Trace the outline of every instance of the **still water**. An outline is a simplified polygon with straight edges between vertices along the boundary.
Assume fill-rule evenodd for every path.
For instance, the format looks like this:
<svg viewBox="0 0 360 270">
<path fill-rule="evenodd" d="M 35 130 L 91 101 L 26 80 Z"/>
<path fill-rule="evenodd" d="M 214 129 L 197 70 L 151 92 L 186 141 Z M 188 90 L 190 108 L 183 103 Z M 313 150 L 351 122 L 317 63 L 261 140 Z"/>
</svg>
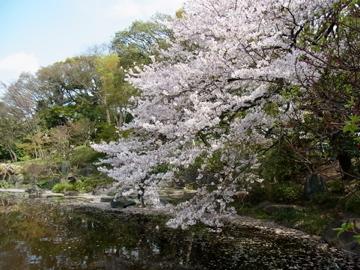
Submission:
<svg viewBox="0 0 360 270">
<path fill-rule="evenodd" d="M 127 215 L 106 213 L 92 209 L 65 209 L 61 207 L 47 204 L 31 203 L 22 203 L 9 209 L 5 207 L 0 207 L 0 270 L 77 269 L 141 270 L 200 269 L 318 269 L 355 269 L 355 262 L 350 258 L 337 251 L 324 250 L 310 243 L 305 243 L 299 240 L 292 240 L 262 233 L 256 230 L 241 230 L 229 227 L 221 233 L 210 232 L 202 228 L 194 228 L 190 231 L 175 230 L 164 227 L 164 219 L 137 215 Z"/>
</svg>

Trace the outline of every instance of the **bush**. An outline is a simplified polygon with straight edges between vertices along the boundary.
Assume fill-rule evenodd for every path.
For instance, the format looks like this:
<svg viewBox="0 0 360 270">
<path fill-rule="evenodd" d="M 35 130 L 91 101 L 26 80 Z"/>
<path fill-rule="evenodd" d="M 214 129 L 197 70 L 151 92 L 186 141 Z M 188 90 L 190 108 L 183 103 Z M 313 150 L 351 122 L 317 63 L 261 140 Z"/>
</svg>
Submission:
<svg viewBox="0 0 360 270">
<path fill-rule="evenodd" d="M 60 193 L 68 191 L 76 191 L 76 187 L 73 185 L 69 183 L 63 182 L 65 183 L 59 183 L 55 185 L 52 189 L 52 191 L 56 193 Z"/>
<path fill-rule="evenodd" d="M 55 184 L 52 189 L 53 192 L 60 193 L 68 191 L 89 192 L 93 191 L 97 188 L 101 187 L 105 187 L 111 184 L 113 181 L 112 179 L 104 175 L 100 174 L 90 176 L 86 177 L 80 177 L 75 183 L 71 184 L 67 182 L 59 183 Z"/>
<path fill-rule="evenodd" d="M 42 189 L 44 189 L 51 190 L 54 186 L 60 182 L 60 178 L 58 177 L 54 177 L 51 179 L 46 178 L 44 179 L 39 179 L 37 183 L 37 186 Z"/>
<path fill-rule="evenodd" d="M 263 179 L 269 183 L 282 182 L 286 182 L 297 177 L 299 175 L 301 175 L 304 170 L 303 166 L 297 162 L 293 152 L 286 144 L 279 141 L 278 145 L 269 151 L 261 161 L 260 173 Z"/>
<path fill-rule="evenodd" d="M 50 178 L 57 169 L 55 165 L 50 163 L 48 163 L 45 161 L 32 161 L 30 162 L 25 162 L 22 168 L 22 174 L 24 175 L 24 179 L 26 183 L 30 183 L 35 182 L 39 179 L 43 179 Z"/>
<path fill-rule="evenodd" d="M 312 209 L 301 210 L 291 209 L 283 209 L 274 213 L 272 216 L 273 219 L 281 224 L 298 229 L 302 230 L 308 233 L 313 234 L 320 235 L 324 230 L 328 224 L 329 220 L 332 218 L 324 215 L 316 210 Z"/>
<path fill-rule="evenodd" d="M 327 182 L 327 185 L 328 189 L 331 193 L 338 194 L 343 194 L 344 192 L 344 185 L 342 181 L 340 180 L 333 180 L 335 181 L 331 181 Z"/>
<path fill-rule="evenodd" d="M 345 210 L 352 212 L 356 214 L 360 214 L 360 191 L 357 191 L 348 198 L 345 202 Z"/>
<path fill-rule="evenodd" d="M 0 182 L 0 188 L 6 189 L 11 187 L 10 183 L 7 182 L 3 180 L 1 181 Z"/>
<path fill-rule="evenodd" d="M 99 187 L 103 187 L 107 186 L 113 182 L 113 180 L 108 177 L 104 175 L 91 175 L 93 176 L 85 177 L 81 177 L 74 185 L 76 191 L 83 192 L 89 192 L 93 191 L 97 188 Z"/>
<path fill-rule="evenodd" d="M 119 138 L 118 130 L 117 129 L 114 125 L 110 125 L 106 123 L 102 123 L 98 125 L 97 125 L 96 129 L 97 128 L 95 141 L 97 142 L 106 141 L 106 142 L 115 141 Z"/>
<path fill-rule="evenodd" d="M 273 185 L 272 192 L 271 196 L 274 201 L 280 203 L 293 203 L 298 201 L 302 199 L 303 193 L 302 187 L 300 186 L 289 183 L 280 183 Z"/>
<path fill-rule="evenodd" d="M 269 196 L 270 197 L 266 189 L 261 184 L 257 183 L 253 185 L 252 185 L 250 189 L 248 190 L 249 192 L 248 199 L 249 203 L 253 204 L 257 204 L 264 201 L 269 200 Z"/>
<path fill-rule="evenodd" d="M 103 156 L 103 154 L 98 152 L 97 152 L 90 147 L 88 146 L 83 145 L 75 148 L 73 150 L 70 154 L 70 162 L 72 166 L 84 167 L 85 166 L 93 163 Z"/>
<path fill-rule="evenodd" d="M 315 194 L 312 200 L 312 202 L 323 207 L 328 208 L 334 208 L 338 205 L 339 201 L 339 197 L 332 194 L 328 192 L 323 192 L 325 193 L 321 193 Z"/>
</svg>

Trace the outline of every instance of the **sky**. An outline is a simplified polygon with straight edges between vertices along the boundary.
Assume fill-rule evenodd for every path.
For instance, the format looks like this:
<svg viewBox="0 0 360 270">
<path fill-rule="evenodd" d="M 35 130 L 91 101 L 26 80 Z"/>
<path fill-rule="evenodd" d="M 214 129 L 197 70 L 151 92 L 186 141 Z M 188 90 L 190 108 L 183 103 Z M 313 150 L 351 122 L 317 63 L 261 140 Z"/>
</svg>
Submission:
<svg viewBox="0 0 360 270">
<path fill-rule="evenodd" d="M 9 83 L 15 80 L 21 72 L 35 72 L 38 68 L 66 58 L 84 53 L 92 47 L 110 42 L 116 31 L 122 30 L 129 26 L 135 20 L 146 20 L 158 12 L 172 15 L 182 6 L 183 0 L 0 0 L 0 82 Z"/>
</svg>

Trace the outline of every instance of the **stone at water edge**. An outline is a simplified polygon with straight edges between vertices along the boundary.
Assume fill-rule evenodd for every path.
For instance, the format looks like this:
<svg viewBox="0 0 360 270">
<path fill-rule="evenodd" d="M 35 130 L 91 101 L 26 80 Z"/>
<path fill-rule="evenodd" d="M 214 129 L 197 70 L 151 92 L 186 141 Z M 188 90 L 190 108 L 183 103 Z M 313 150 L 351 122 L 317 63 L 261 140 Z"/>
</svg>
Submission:
<svg viewBox="0 0 360 270">
<path fill-rule="evenodd" d="M 67 178 L 68 182 L 71 184 L 75 184 L 77 181 L 76 177 L 74 177 L 76 176 L 70 173 Z"/>
<path fill-rule="evenodd" d="M 111 203 L 114 199 L 114 197 L 109 196 L 105 196 L 100 198 L 100 202 L 109 203 Z"/>
<path fill-rule="evenodd" d="M 42 193 L 42 190 L 36 186 L 33 186 L 29 188 L 24 191 L 29 194 L 29 198 L 40 198 Z"/>
<path fill-rule="evenodd" d="M 79 194 L 79 192 L 77 191 L 65 191 L 64 194 L 66 196 L 71 196 L 72 197 L 80 195 Z"/>
<path fill-rule="evenodd" d="M 256 208 L 260 208 L 261 209 L 268 214 L 271 214 L 269 215 L 276 213 L 280 211 L 302 211 L 306 208 L 296 205 L 278 204 L 268 203 L 270 202 L 266 202 L 261 204 Z"/>
<path fill-rule="evenodd" d="M 136 205 L 136 202 L 132 200 L 127 199 L 123 197 L 118 198 L 114 199 L 110 202 L 111 208 L 127 208 L 127 207 Z"/>
</svg>

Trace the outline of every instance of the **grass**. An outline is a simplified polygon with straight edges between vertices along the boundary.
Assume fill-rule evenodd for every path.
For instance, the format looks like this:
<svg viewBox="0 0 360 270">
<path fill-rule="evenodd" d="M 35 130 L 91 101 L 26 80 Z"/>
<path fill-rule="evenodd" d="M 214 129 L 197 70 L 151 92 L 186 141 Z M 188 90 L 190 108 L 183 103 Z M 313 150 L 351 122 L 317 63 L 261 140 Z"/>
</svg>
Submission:
<svg viewBox="0 0 360 270">
<path fill-rule="evenodd" d="M 71 183 L 67 182 L 58 183 L 52 187 L 52 191 L 58 193 L 69 191 L 86 192 L 90 192 L 96 189 L 96 188 L 103 187 L 107 186 L 111 184 L 113 180 L 101 174 L 96 174 L 85 177 L 86 176 L 81 176 L 75 183 Z"/>
<path fill-rule="evenodd" d="M 302 209 L 280 209 L 270 214 L 266 212 L 262 209 L 247 205 L 243 205 L 242 207 L 236 207 L 239 215 L 250 216 L 255 218 L 268 220 L 272 220 L 284 226 L 292 228 L 301 230 L 307 233 L 315 235 L 321 235 L 324 230 L 329 223 L 335 219 L 336 212 L 329 210 L 321 210 L 317 208 L 311 207 L 306 207 Z"/>
</svg>

